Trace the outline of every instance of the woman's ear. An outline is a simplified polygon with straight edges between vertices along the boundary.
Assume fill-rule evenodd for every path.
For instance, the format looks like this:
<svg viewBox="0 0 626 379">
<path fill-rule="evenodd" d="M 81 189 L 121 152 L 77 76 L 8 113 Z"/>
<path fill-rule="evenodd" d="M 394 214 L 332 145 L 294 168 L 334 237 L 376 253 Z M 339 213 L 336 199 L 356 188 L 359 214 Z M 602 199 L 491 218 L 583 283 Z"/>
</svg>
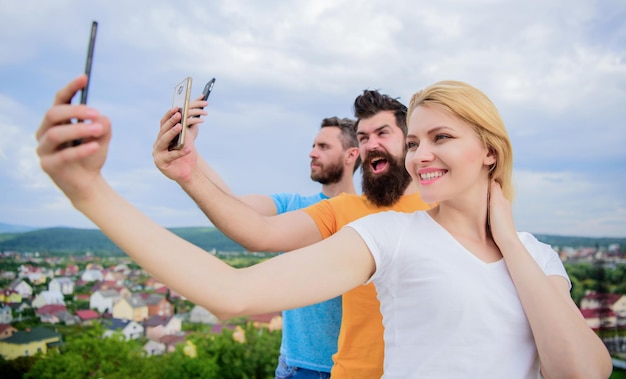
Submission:
<svg viewBox="0 0 626 379">
<path fill-rule="evenodd" d="M 484 161 L 485 166 L 486 165 L 491 165 L 495 166 L 495 165 L 497 162 L 497 155 L 496 151 L 492 148 L 490 147 Z"/>
<path fill-rule="evenodd" d="M 484 164 L 489 166 L 489 175 L 491 178 L 491 176 L 495 169 L 497 165 L 497 154 L 495 150 L 493 148 L 489 148 L 488 154 L 486 156 L 484 160 Z"/>
</svg>

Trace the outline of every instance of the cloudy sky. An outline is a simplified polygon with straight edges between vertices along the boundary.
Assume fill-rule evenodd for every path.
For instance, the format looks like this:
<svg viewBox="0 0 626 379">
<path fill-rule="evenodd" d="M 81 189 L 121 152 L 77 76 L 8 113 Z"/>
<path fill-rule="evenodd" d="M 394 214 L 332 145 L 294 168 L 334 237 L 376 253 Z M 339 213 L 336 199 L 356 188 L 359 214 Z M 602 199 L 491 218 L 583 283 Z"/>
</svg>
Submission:
<svg viewBox="0 0 626 379">
<path fill-rule="evenodd" d="M 236 193 L 316 192 L 320 186 L 310 181 L 308 152 L 322 117 L 351 116 L 353 99 L 364 89 L 377 89 L 407 102 L 414 92 L 438 80 L 463 80 L 483 90 L 498 107 L 508 127 L 515 150 L 516 198 L 514 208 L 518 229 L 543 234 L 626 237 L 626 3 L 622 0 L 582 1 L 508 1 L 486 0 L 442 1 L 381 0 L 249 1 L 235 0 L 191 1 L 133 0 L 79 1 L 0 0 L 0 194 L 0 223 L 40 227 L 63 226 L 94 228 L 92 223 L 72 208 L 69 202 L 40 169 L 35 152 L 35 132 L 57 89 L 83 71 L 91 20 L 100 22 L 88 102 L 113 120 L 113 140 L 103 174 L 122 195 L 165 227 L 208 225 L 203 214 L 176 184 L 166 179 L 154 166 L 151 154 L 161 116 L 171 106 L 173 86 L 187 75 L 194 79 L 193 95 L 197 97 L 208 78 L 217 78 L 197 144 L 200 153 L 219 171 Z"/>
</svg>

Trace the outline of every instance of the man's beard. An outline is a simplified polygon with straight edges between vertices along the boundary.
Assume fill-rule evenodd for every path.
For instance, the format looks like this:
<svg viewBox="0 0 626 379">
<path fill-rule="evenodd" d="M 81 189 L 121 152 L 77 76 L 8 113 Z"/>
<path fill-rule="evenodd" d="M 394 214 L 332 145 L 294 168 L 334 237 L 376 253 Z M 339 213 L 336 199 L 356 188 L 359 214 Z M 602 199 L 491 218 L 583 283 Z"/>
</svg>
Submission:
<svg viewBox="0 0 626 379">
<path fill-rule="evenodd" d="M 333 184 L 337 183 L 342 179 L 344 172 L 344 168 L 340 161 L 326 167 L 320 166 L 320 171 L 316 173 L 312 171 L 310 176 L 312 180 L 318 182 L 323 185 Z"/>
<path fill-rule="evenodd" d="M 362 167 L 363 172 L 362 185 L 362 191 L 369 201 L 378 206 L 390 206 L 396 203 L 403 194 L 410 182 L 411 178 L 404 165 L 404 159 L 397 159 L 388 153 L 381 151 L 369 151 Z M 374 157 L 382 157 L 386 159 L 388 163 L 388 167 L 385 173 L 379 174 L 374 174 L 369 163 Z"/>
</svg>

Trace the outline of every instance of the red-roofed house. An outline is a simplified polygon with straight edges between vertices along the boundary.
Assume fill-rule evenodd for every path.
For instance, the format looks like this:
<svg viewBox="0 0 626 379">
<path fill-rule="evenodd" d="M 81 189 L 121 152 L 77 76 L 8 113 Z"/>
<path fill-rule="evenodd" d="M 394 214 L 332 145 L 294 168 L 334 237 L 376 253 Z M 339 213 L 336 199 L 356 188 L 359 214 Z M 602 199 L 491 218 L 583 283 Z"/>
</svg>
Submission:
<svg viewBox="0 0 626 379">
<path fill-rule="evenodd" d="M 74 300 L 77 301 L 85 301 L 89 302 L 90 300 L 91 295 L 89 294 L 77 294 L 74 296 Z"/>
<path fill-rule="evenodd" d="M 9 324 L 0 324 L 0 339 L 4 339 L 9 337 L 13 335 L 18 330 Z"/>
<path fill-rule="evenodd" d="M 601 327 L 610 328 L 617 326 L 617 318 L 615 313 L 611 310 L 607 308 L 603 311 L 599 309 L 582 309 L 580 310 L 587 323 L 592 329 L 597 330 Z"/>
<path fill-rule="evenodd" d="M 91 325 L 94 321 L 95 320 L 99 319 L 99 314 L 94 310 L 91 309 L 87 310 L 78 310 L 76 311 L 76 315 L 79 319 L 82 325 Z"/>
<path fill-rule="evenodd" d="M 50 323 L 52 324 L 59 323 L 63 317 L 64 318 L 67 313 L 66 305 L 61 304 L 48 304 L 50 305 L 45 305 L 39 308 L 35 311 L 36 316 L 39 317 L 42 323 Z"/>
<path fill-rule="evenodd" d="M 590 292 L 581 299 L 580 308 L 583 309 L 598 309 L 604 307 L 608 307 L 619 317 L 626 317 L 626 295 L 620 294 Z"/>
</svg>

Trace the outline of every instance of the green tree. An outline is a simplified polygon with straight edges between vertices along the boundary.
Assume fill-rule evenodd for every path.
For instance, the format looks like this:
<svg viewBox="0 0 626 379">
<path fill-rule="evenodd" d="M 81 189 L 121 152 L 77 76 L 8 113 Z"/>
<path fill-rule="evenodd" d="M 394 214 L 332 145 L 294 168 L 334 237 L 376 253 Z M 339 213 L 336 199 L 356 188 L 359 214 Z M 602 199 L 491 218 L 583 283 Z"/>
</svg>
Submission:
<svg viewBox="0 0 626 379">
<path fill-rule="evenodd" d="M 24 357 L 19 357 L 15 359 L 10 360 L 6 360 L 0 355 L 0 377 L 4 379 L 17 379 L 21 378 L 28 372 L 29 372 L 34 364 L 39 358 L 34 356 Z"/>
<path fill-rule="evenodd" d="M 39 379 L 54 378 L 124 378 L 139 377 L 146 362 L 141 346 L 135 341 L 126 341 L 121 333 L 117 333 L 107 338 L 102 338 L 103 329 L 100 324 L 68 340 L 62 352 L 51 352 L 46 356 L 41 358 L 25 376 L 25 378 L 35 378 Z"/>
<path fill-rule="evenodd" d="M 250 323 L 243 327 L 245 334 L 245 342 L 241 343 L 234 340 L 233 331 L 226 329 L 220 334 L 208 338 L 198 335 L 193 340 L 197 347 L 198 357 L 205 356 L 210 359 L 215 359 L 217 364 L 220 368 L 219 378 L 230 379 L 251 378 L 273 378 L 278 356 L 282 333 L 278 331 L 271 332 L 264 328 L 257 328 Z"/>
<path fill-rule="evenodd" d="M 8 365 L 0 361 L 1 378 L 10 378 L 12 373 L 18 375 L 25 373 L 23 378 L 135 378 L 177 379 L 190 378 L 224 379 L 235 378 L 261 379 L 273 377 L 281 339 L 281 331 L 271 332 L 264 328 L 256 328 L 249 323 L 243 326 L 246 335 L 245 342 L 241 343 L 233 340 L 233 332 L 227 329 L 220 335 L 211 334 L 206 331 L 191 334 L 188 338 L 196 348 L 196 357 L 187 356 L 184 351 L 185 344 L 180 344 L 174 352 L 156 356 L 146 357 L 142 347 L 143 343 L 136 340 L 126 341 L 120 333 L 108 338 L 102 338 L 103 328 L 98 324 L 93 327 L 59 327 L 66 337 L 66 343 L 60 351 L 51 351 L 45 356 L 30 357 L 29 365 Z"/>
<path fill-rule="evenodd" d="M 177 347 L 175 352 L 163 355 L 150 357 L 144 371 L 141 376 L 147 378 L 179 379 L 194 378 L 220 378 L 220 369 L 217 364 L 215 359 L 204 356 L 200 357 L 189 357 L 184 354 L 182 344 Z"/>
</svg>

